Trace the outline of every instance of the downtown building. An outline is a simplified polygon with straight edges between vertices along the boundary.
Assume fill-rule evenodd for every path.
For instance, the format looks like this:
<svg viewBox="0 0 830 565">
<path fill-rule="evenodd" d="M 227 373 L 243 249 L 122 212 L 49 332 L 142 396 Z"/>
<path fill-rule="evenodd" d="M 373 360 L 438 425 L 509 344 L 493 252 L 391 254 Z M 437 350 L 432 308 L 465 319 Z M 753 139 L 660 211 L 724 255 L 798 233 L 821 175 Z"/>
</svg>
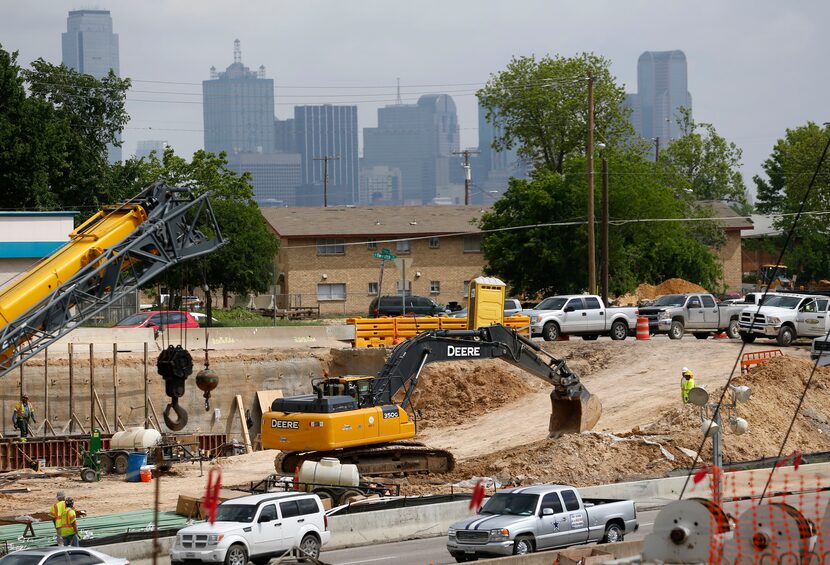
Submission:
<svg viewBox="0 0 830 565">
<path fill-rule="evenodd" d="M 672 139 L 676 139 L 684 135 L 677 120 L 681 117 L 680 108 L 692 109 L 692 99 L 688 90 L 686 54 L 679 50 L 672 51 L 646 51 L 639 56 L 637 68 L 637 93 L 627 94 L 624 106 L 631 108 L 630 123 L 638 136 L 653 143 L 658 143 L 665 148 Z"/>
<path fill-rule="evenodd" d="M 459 129 L 455 104 L 450 96 L 441 94 L 421 96 L 416 104 L 394 104 L 378 109 L 378 126 L 374 128 L 364 128 L 364 151 L 363 166 L 368 168 L 381 166 L 399 170 L 401 189 L 401 200 L 398 204 L 411 205 L 429 204 L 438 196 L 447 192 L 451 186 L 451 165 L 458 165 L 458 159 L 453 157 L 453 152 L 458 151 L 460 146 Z"/>
<path fill-rule="evenodd" d="M 359 173 L 357 105 L 295 105 L 293 122 L 274 129 L 293 129 L 295 140 L 294 148 L 301 157 L 301 185 L 298 189 L 295 204 L 299 206 L 322 206 L 325 199 L 328 205 L 348 205 L 357 204 L 359 199 Z M 332 158 L 324 161 L 324 157 Z"/>
<path fill-rule="evenodd" d="M 472 159 L 472 187 L 470 197 L 471 204 L 491 204 L 503 195 L 507 189 L 510 178 L 528 178 L 529 173 L 526 165 L 517 154 L 517 144 L 509 150 L 500 151 L 493 148 L 494 141 L 503 134 L 498 122 L 498 115 L 491 120 L 487 120 L 487 109 L 478 105 L 478 155 Z"/>
<path fill-rule="evenodd" d="M 114 33 L 111 15 L 108 10 L 84 9 L 68 12 L 67 31 L 62 34 L 62 64 L 82 74 L 88 74 L 99 80 L 104 79 L 112 70 L 116 76 L 120 76 L 118 35 Z M 108 159 L 111 164 L 122 160 L 122 150 L 120 146 L 108 145 Z"/>
</svg>

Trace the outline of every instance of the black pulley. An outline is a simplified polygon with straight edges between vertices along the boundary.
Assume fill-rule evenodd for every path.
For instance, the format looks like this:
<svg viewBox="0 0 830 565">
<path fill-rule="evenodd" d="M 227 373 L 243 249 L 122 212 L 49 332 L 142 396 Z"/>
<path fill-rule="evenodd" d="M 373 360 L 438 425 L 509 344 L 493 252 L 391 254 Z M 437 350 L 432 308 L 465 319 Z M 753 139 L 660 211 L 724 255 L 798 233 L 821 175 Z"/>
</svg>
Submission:
<svg viewBox="0 0 830 565">
<path fill-rule="evenodd" d="M 166 395 L 172 399 L 164 411 L 164 420 L 169 429 L 176 431 L 182 430 L 187 422 L 187 414 L 183 407 L 178 406 L 178 398 L 182 397 L 185 391 L 185 381 L 193 371 L 193 361 L 190 353 L 179 345 L 171 346 L 160 353 L 157 362 L 157 372 L 164 378 Z M 173 421 L 169 416 L 171 410 L 175 412 L 177 419 Z"/>
</svg>

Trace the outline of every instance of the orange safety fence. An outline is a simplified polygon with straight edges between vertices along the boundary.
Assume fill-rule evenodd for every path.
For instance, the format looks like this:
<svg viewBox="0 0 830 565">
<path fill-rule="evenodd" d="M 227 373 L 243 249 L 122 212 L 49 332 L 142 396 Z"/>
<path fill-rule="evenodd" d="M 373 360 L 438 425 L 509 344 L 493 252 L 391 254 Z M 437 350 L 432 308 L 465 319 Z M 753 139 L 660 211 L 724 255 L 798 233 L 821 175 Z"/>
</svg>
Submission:
<svg viewBox="0 0 830 565">
<path fill-rule="evenodd" d="M 773 349 L 771 350 L 767 350 L 745 353 L 742 356 L 740 364 L 742 373 L 747 373 L 752 366 L 763 362 L 773 357 L 783 356 L 783 352 L 779 349 Z"/>
<path fill-rule="evenodd" d="M 388 347 L 396 344 L 403 340 L 432 329 L 465 329 L 467 324 L 467 318 L 398 316 L 398 317 L 364 318 L 350 318 L 346 320 L 347 324 L 355 326 L 355 336 L 354 347 L 358 348 L 375 347 Z M 530 321 L 527 315 L 515 315 L 504 319 L 504 325 L 513 329 L 523 335 L 530 337 Z"/>
</svg>

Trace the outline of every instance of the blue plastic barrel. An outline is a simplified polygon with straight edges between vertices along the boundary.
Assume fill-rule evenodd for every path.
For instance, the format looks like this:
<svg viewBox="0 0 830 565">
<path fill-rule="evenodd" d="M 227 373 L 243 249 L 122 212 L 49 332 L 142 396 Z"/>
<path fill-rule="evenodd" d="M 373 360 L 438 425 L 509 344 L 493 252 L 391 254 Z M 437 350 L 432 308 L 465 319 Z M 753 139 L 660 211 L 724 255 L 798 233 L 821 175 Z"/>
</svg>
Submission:
<svg viewBox="0 0 830 565">
<path fill-rule="evenodd" d="M 126 475 L 126 480 L 130 482 L 140 482 L 140 470 L 142 466 L 146 465 L 147 459 L 147 454 L 144 452 L 133 452 L 129 454 Z"/>
</svg>

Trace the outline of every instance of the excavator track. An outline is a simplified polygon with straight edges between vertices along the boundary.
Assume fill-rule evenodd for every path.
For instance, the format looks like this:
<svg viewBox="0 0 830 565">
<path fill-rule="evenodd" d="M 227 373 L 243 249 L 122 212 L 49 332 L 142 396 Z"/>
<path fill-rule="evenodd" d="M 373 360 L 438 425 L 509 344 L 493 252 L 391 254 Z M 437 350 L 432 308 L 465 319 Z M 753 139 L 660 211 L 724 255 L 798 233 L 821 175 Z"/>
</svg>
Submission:
<svg viewBox="0 0 830 565">
<path fill-rule="evenodd" d="M 349 448 L 328 451 L 282 452 L 275 459 L 275 471 L 290 475 L 305 461 L 316 461 L 328 457 L 339 459 L 341 463 L 348 463 L 357 465 L 360 474 L 366 476 L 403 476 L 412 474 L 435 473 L 445 473 L 453 470 L 455 466 L 455 458 L 450 451 L 432 448 L 417 442 L 394 442 L 381 445 Z"/>
</svg>

